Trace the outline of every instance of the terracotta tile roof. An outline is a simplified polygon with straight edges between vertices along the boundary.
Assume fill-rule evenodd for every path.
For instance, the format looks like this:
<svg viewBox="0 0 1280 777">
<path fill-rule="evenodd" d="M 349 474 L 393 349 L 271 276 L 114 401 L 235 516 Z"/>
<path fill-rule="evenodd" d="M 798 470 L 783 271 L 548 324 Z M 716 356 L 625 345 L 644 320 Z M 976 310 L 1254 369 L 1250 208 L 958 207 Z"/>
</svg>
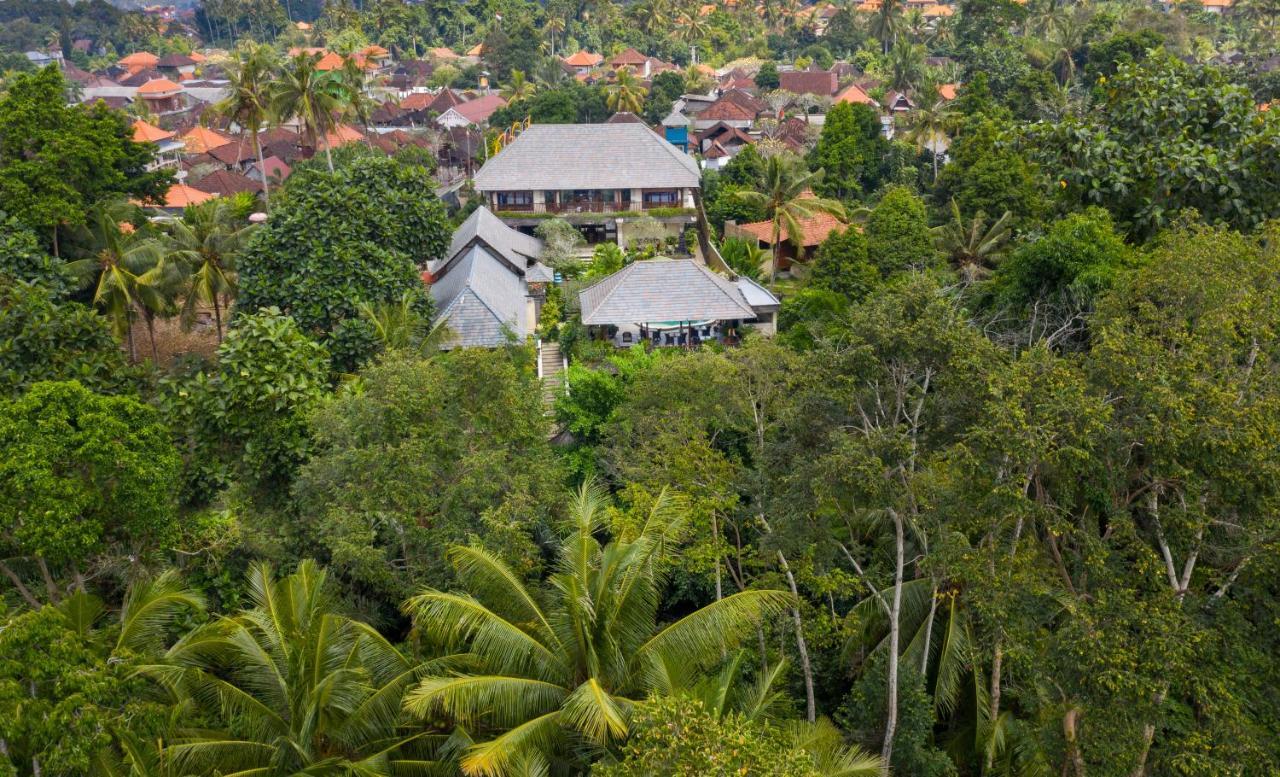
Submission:
<svg viewBox="0 0 1280 777">
<path fill-rule="evenodd" d="M 206 57 L 198 52 L 193 51 L 187 56 L 197 64 L 207 61 Z"/>
<path fill-rule="evenodd" d="M 939 95 L 945 100 L 954 100 L 957 95 L 958 84 L 950 83 L 952 84 L 942 84 L 937 87 Z"/>
<path fill-rule="evenodd" d="M 165 195 L 163 207 L 168 208 L 182 208 L 192 205 L 200 204 L 218 196 L 183 184 L 174 184 Z"/>
<path fill-rule="evenodd" d="M 262 169 L 266 174 L 267 179 L 272 182 L 285 180 L 291 173 L 291 168 L 285 161 L 278 157 L 274 156 L 270 156 L 263 160 Z"/>
<path fill-rule="evenodd" d="M 878 107 L 878 104 L 866 91 L 856 84 L 851 84 L 836 95 L 834 99 L 834 103 L 840 103 L 863 104 Z"/>
<path fill-rule="evenodd" d="M 231 166 L 238 165 L 255 158 L 252 144 L 243 138 L 239 140 L 208 149 L 206 153 L 222 164 Z"/>
<path fill-rule="evenodd" d="M 325 71 L 332 71 L 342 69 L 345 63 L 345 59 L 340 55 L 334 52 L 326 52 L 315 64 L 315 69 Z"/>
<path fill-rule="evenodd" d="M 750 93 L 744 90 L 738 89 L 730 89 L 723 92 L 720 99 L 731 101 L 757 114 L 763 112 L 768 108 L 767 104 Z"/>
<path fill-rule="evenodd" d="M 486 121 L 492 113 L 508 104 L 499 94 L 489 94 L 457 105 L 454 109 L 465 118 L 473 124 L 481 124 Z"/>
<path fill-rule="evenodd" d="M 950 6 L 938 4 L 934 4 L 924 8 L 922 12 L 926 18 L 950 17 L 954 14 L 954 10 Z"/>
<path fill-rule="evenodd" d="M 633 48 L 629 48 L 609 60 L 609 65 L 614 68 L 625 66 L 643 66 L 649 59 Z"/>
<path fill-rule="evenodd" d="M 485 51 L 483 42 L 478 43 L 466 52 L 466 56 L 471 57 L 480 57 L 484 55 Z"/>
<path fill-rule="evenodd" d="M 330 148 L 337 148 L 348 143 L 365 141 L 365 136 L 360 131 L 349 125 L 343 124 L 338 126 L 332 131 L 326 134 L 324 140 L 321 145 L 322 148 L 326 142 Z"/>
<path fill-rule="evenodd" d="M 780 89 L 797 94 L 809 94 L 825 96 L 829 96 L 835 93 L 837 89 L 837 79 L 835 74 L 829 71 L 817 70 L 819 71 L 788 71 L 779 73 Z"/>
<path fill-rule="evenodd" d="M 417 111 L 427 109 L 438 96 L 430 93 L 411 93 L 399 102 L 399 106 L 402 111 Z"/>
<path fill-rule="evenodd" d="M 389 50 L 379 45 L 373 44 L 362 49 L 360 53 L 369 58 L 384 58 L 389 56 L 390 54 Z"/>
<path fill-rule="evenodd" d="M 141 143 L 157 143 L 174 138 L 174 133 L 169 132 L 141 120 L 136 120 L 133 125 L 133 141 Z"/>
<path fill-rule="evenodd" d="M 195 126 L 180 136 L 185 145 L 185 150 L 189 153 L 205 153 L 211 149 L 231 142 L 231 138 L 216 131 L 202 126 Z"/>
<path fill-rule="evenodd" d="M 450 108 L 462 104 L 464 101 L 460 95 L 449 88 L 445 88 L 439 94 L 435 96 L 427 106 L 427 111 L 439 114 L 444 112 Z"/>
<path fill-rule="evenodd" d="M 722 98 L 697 115 L 698 120 L 732 121 L 754 121 L 757 113 L 733 101 L 726 100 Z"/>
<path fill-rule="evenodd" d="M 443 47 L 430 48 L 427 53 L 434 58 L 444 60 L 449 60 L 458 59 L 459 55 L 450 49 Z"/>
<path fill-rule="evenodd" d="M 284 142 L 295 144 L 299 142 L 300 137 L 298 133 L 283 127 L 275 127 L 262 131 L 259 135 L 259 142 L 263 145 Z"/>
<path fill-rule="evenodd" d="M 151 69 L 143 69 L 130 72 L 128 76 L 117 81 L 121 86 L 140 87 L 152 80 L 161 79 L 165 77 L 157 70 Z"/>
<path fill-rule="evenodd" d="M 139 69 L 155 67 L 160 61 L 159 57 L 149 52 L 143 51 L 129 54 L 116 63 L 122 67 L 130 69 L 139 68 Z"/>
<path fill-rule="evenodd" d="M 593 67 L 603 62 L 603 57 L 601 54 L 589 52 L 585 50 L 579 50 L 563 60 L 565 64 L 575 67 Z"/>
<path fill-rule="evenodd" d="M 251 192 L 256 193 L 262 190 L 262 184 L 239 173 L 225 170 L 216 170 L 190 186 L 208 194 L 227 196 L 242 192 Z"/>
<path fill-rule="evenodd" d="M 138 88 L 137 94 L 147 96 L 165 96 L 182 91 L 183 87 L 167 78 L 157 78 L 149 81 Z"/>
<path fill-rule="evenodd" d="M 708 159 L 716 159 L 729 156 L 728 152 L 718 141 L 713 143 L 709 149 L 704 153 L 704 157 Z"/>
<path fill-rule="evenodd" d="M 799 220 L 803 236 L 803 246 L 808 247 L 819 245 L 833 232 L 843 232 L 849 227 L 833 216 L 821 212 Z M 773 226 L 771 220 L 738 225 L 737 229 L 746 233 L 764 243 L 771 245 Z M 791 238 L 785 224 L 780 228 L 779 241 L 787 242 Z"/>
</svg>

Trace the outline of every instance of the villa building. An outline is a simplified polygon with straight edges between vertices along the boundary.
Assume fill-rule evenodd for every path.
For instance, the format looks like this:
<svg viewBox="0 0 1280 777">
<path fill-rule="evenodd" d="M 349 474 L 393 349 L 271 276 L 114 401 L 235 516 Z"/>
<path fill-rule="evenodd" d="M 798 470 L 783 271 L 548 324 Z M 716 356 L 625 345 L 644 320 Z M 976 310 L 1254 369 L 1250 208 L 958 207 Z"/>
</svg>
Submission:
<svg viewBox="0 0 1280 777">
<path fill-rule="evenodd" d="M 528 127 L 475 175 L 474 185 L 490 209 L 513 227 L 530 230 L 552 213 L 576 224 L 590 242 L 616 240 L 625 245 L 626 224 L 646 215 L 654 218 L 676 236 L 695 221 L 695 196 L 701 183 L 698 163 L 644 124 L 624 123 L 567 125 L 537 124 Z"/>
</svg>

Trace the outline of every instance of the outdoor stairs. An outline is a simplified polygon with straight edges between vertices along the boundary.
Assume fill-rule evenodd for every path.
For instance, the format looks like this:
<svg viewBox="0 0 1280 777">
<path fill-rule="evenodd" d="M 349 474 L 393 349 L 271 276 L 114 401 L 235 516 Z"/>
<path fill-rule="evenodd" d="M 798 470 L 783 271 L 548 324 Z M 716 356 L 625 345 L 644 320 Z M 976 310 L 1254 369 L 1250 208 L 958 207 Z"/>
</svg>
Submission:
<svg viewBox="0 0 1280 777">
<path fill-rule="evenodd" d="M 542 382 L 543 399 L 548 413 L 554 412 L 554 402 L 565 386 L 565 373 L 566 363 L 558 344 L 553 341 L 540 341 L 538 345 L 538 375 Z"/>
</svg>

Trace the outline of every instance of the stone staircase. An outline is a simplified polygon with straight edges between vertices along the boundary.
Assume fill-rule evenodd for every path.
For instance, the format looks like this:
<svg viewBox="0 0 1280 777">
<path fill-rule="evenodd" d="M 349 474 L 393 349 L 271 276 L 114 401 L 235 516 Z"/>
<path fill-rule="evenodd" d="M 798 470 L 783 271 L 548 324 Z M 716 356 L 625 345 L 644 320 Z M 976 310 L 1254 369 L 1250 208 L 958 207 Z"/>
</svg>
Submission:
<svg viewBox="0 0 1280 777">
<path fill-rule="evenodd" d="M 553 411 L 556 398 L 565 387 L 566 376 L 564 372 L 565 368 L 565 360 L 557 343 L 553 341 L 540 341 L 538 347 L 538 375 L 542 382 L 543 399 L 548 413 Z"/>
</svg>

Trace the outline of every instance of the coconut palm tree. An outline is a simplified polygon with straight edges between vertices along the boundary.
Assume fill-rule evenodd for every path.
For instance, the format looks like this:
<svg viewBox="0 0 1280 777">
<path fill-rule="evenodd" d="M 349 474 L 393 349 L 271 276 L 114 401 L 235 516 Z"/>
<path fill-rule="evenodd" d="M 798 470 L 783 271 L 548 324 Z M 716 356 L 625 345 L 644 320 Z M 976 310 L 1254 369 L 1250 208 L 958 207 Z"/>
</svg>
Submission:
<svg viewBox="0 0 1280 777">
<path fill-rule="evenodd" d="M 938 85 L 930 81 L 926 81 L 918 92 L 915 110 L 911 112 L 911 128 L 909 137 L 913 140 L 918 151 L 927 147 L 931 153 L 933 168 L 933 179 L 936 183 L 938 176 L 938 159 L 943 152 L 943 146 L 947 139 L 946 130 L 951 118 L 949 103 L 939 92 Z"/>
<path fill-rule="evenodd" d="M 152 273 L 162 262 L 164 253 L 161 244 L 148 230 L 135 228 L 132 222 L 139 219 L 139 208 L 121 200 L 100 202 L 89 211 L 86 227 L 87 243 L 93 247 L 89 257 L 68 263 L 69 270 L 80 276 L 94 279 L 94 303 L 103 309 L 115 334 L 126 341 L 131 360 L 137 361 L 137 354 L 132 331 L 134 315 L 142 315 L 148 324 L 153 360 L 159 361 L 154 335 L 154 315 L 168 310 L 174 301 L 167 297 L 162 278 Z"/>
<path fill-rule="evenodd" d="M 566 28 L 566 22 L 563 16 L 555 15 L 551 15 L 545 22 L 544 29 L 548 35 L 550 46 L 550 56 L 555 56 L 557 36 L 562 35 Z"/>
<path fill-rule="evenodd" d="M 812 172 L 807 171 L 796 160 L 781 154 L 767 158 L 765 166 L 763 191 L 738 191 L 734 195 L 749 205 L 763 210 L 772 225 L 772 259 L 769 270 L 771 282 L 775 277 L 781 260 L 782 231 L 786 231 L 788 237 L 799 253 L 803 247 L 804 232 L 801 221 L 821 213 L 828 214 L 840 219 L 846 218 L 845 209 L 839 201 L 814 196 L 811 190 L 822 181 L 824 171 L 820 169 Z"/>
<path fill-rule="evenodd" d="M 512 69 L 509 81 L 499 93 L 509 104 L 529 98 L 536 90 L 536 85 L 527 79 L 525 71 Z"/>
<path fill-rule="evenodd" d="M 883 54 L 888 54 L 891 48 L 895 44 L 902 25 L 902 5 L 901 0 L 883 0 L 880 8 L 872 18 L 869 30 L 873 36 L 881 42 Z"/>
<path fill-rule="evenodd" d="M 968 222 L 963 217 L 954 199 L 950 202 L 951 220 L 932 229 L 935 245 L 960 271 L 967 283 L 989 274 L 1006 250 L 1006 245 L 1011 235 L 1012 214 L 1007 210 L 993 223 L 988 225 L 985 213 L 980 211 Z"/>
<path fill-rule="evenodd" d="M 232 617 L 217 620 L 192 630 L 164 654 L 163 659 L 139 670 L 165 688 L 177 703 L 194 704 L 208 728 L 180 730 L 165 746 L 165 753 L 184 774 L 235 774 L 274 777 L 297 775 L 383 775 L 425 772 L 438 766 L 431 757 L 442 738 L 400 728 L 403 691 L 426 671 L 443 671 L 441 665 L 418 663 L 400 652 L 370 626 L 340 614 L 322 569 L 312 561 L 303 561 L 291 576 L 277 580 L 268 564 L 254 565 L 247 576 L 251 607 Z"/>
<path fill-rule="evenodd" d="M 597 537 L 601 530 L 607 498 L 590 482 L 578 491 L 570 506 L 568 528 L 547 591 L 531 590 L 509 566 L 479 547 L 453 547 L 448 555 L 465 592 L 424 591 L 405 604 L 419 634 L 429 642 L 465 649 L 481 666 L 476 673 L 432 674 L 405 696 L 405 709 L 424 719 L 452 721 L 476 740 L 460 761 L 465 775 L 509 775 L 517 763 L 546 766 L 547 753 L 557 750 L 603 750 L 627 738 L 632 709 L 649 695 L 684 686 L 721 661 L 722 651 L 736 647 L 763 618 L 778 615 L 791 599 L 783 591 L 751 590 L 723 598 L 665 626 L 656 622 L 668 559 L 688 527 L 686 512 L 664 490 L 654 502 L 643 527 L 633 539 L 616 539 L 604 546 Z"/>
<path fill-rule="evenodd" d="M 629 112 L 638 114 L 642 112 L 648 90 L 642 86 L 640 80 L 630 69 L 623 67 L 615 70 L 615 82 L 607 87 L 607 95 L 606 100 L 608 108 L 615 112 Z"/>
<path fill-rule="evenodd" d="M 312 149 L 316 149 L 319 142 L 323 142 L 330 173 L 334 170 L 328 134 L 336 125 L 336 116 L 343 114 L 346 109 L 339 80 L 333 73 L 316 69 L 319 55 L 300 52 L 280 73 L 271 87 L 271 113 L 280 123 L 293 118 L 300 122 Z"/>
<path fill-rule="evenodd" d="M 905 39 L 900 39 L 888 53 L 889 85 L 894 90 L 905 92 L 913 88 L 923 81 L 926 75 L 925 62 L 927 51 L 923 45 L 911 43 Z"/>
<path fill-rule="evenodd" d="M 225 67 L 227 83 L 224 99 L 217 103 L 214 108 L 218 115 L 224 116 L 242 127 L 249 133 L 260 169 L 263 173 L 263 194 L 264 204 L 269 210 L 269 183 L 264 169 L 262 149 L 259 134 L 263 128 L 269 124 L 273 115 L 271 108 L 271 86 L 276 68 L 275 52 L 268 44 L 249 44 L 237 50 Z"/>
<path fill-rule="evenodd" d="M 220 198 L 188 208 L 183 218 L 166 224 L 166 261 L 181 263 L 189 278 L 181 316 L 184 329 L 189 329 L 194 324 L 200 303 L 213 307 L 218 343 L 222 341 L 222 309 L 224 300 L 234 299 L 237 290 L 236 257 L 255 227 L 241 223 L 237 218 L 232 203 Z"/>
</svg>

